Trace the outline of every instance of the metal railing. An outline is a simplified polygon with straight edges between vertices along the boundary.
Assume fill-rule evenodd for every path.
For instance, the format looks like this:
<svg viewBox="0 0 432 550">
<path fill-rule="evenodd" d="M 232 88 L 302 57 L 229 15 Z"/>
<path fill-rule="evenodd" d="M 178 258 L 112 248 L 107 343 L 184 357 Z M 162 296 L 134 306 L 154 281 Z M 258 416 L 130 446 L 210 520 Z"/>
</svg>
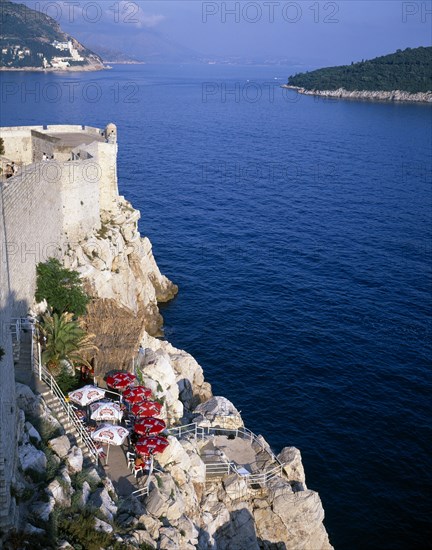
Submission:
<svg viewBox="0 0 432 550">
<path fill-rule="evenodd" d="M 31 319 L 27 318 L 23 318 L 11 318 L 9 324 L 9 328 L 11 335 L 16 341 L 21 342 L 21 332 L 24 330 L 34 330 L 34 323 Z"/>
<path fill-rule="evenodd" d="M 187 434 L 193 434 L 196 440 L 199 432 L 201 438 L 202 436 L 202 432 L 200 427 L 195 423 L 191 423 L 191 424 L 173 427 L 165 430 L 168 435 L 172 435 L 178 439 L 182 437 Z"/>
<path fill-rule="evenodd" d="M 268 446 L 264 445 L 262 441 L 248 428 L 242 427 L 235 429 L 199 426 L 195 423 L 171 428 L 165 431 L 170 435 L 180 438 L 191 434 L 195 439 L 199 438 L 203 440 L 206 436 L 217 435 L 224 435 L 238 437 L 254 442 L 260 446 L 270 457 L 275 466 L 271 469 L 256 473 L 252 473 L 245 475 L 239 473 L 235 463 L 224 461 L 205 463 L 206 469 L 206 478 L 224 476 L 234 473 L 240 478 L 245 479 L 248 488 L 253 490 L 253 486 L 266 486 L 269 481 L 275 477 L 283 477 L 284 473 L 284 466 L 277 458 Z"/>
<path fill-rule="evenodd" d="M 144 486 L 132 492 L 131 495 L 137 498 L 138 498 L 142 496 L 147 496 L 149 493 L 149 488 L 148 486 Z"/>
<path fill-rule="evenodd" d="M 283 465 L 281 464 L 272 469 L 258 473 L 242 476 L 246 481 L 248 486 L 255 485 L 267 485 L 268 482 L 275 477 L 283 477 Z"/>
<path fill-rule="evenodd" d="M 72 406 L 67 402 L 63 393 L 54 378 L 43 365 L 39 365 L 38 371 L 39 379 L 46 383 L 49 386 L 51 393 L 57 397 L 62 407 L 66 413 L 69 421 L 73 424 L 77 431 L 79 436 L 85 445 L 86 445 L 92 459 L 97 463 L 99 459 L 99 453 L 93 441 L 85 429 L 82 423 L 76 415 Z"/>
<path fill-rule="evenodd" d="M 207 436 L 216 435 L 223 435 L 237 437 L 248 440 L 252 443 L 253 441 L 258 445 L 271 457 L 273 462 L 280 464 L 280 462 L 268 446 L 264 445 L 262 442 L 252 431 L 245 427 L 240 427 L 235 429 L 215 427 L 198 426 L 196 423 L 191 423 L 186 425 L 170 428 L 166 430 L 167 434 L 180 438 L 188 434 L 193 434 L 196 440 L 198 437 L 203 439 Z"/>
<path fill-rule="evenodd" d="M 39 379 L 45 383 L 49 388 L 52 394 L 56 396 L 61 406 L 67 415 L 68 421 L 72 423 L 77 431 L 78 435 L 86 446 L 92 460 L 97 464 L 99 460 L 99 453 L 96 446 L 80 420 L 75 413 L 74 409 L 68 402 L 60 387 L 58 385 L 55 379 L 47 369 L 43 366 L 41 358 L 41 350 L 40 343 L 37 341 L 37 354 L 34 353 L 34 345 L 35 337 L 37 337 L 38 332 L 32 325 L 31 351 L 32 361 L 31 365 L 33 370 L 37 375 Z"/>
<path fill-rule="evenodd" d="M 205 463 L 206 471 L 206 478 L 211 476 L 218 477 L 223 477 L 228 475 L 235 470 L 233 470 L 233 465 L 229 462 L 223 462 Z"/>
</svg>

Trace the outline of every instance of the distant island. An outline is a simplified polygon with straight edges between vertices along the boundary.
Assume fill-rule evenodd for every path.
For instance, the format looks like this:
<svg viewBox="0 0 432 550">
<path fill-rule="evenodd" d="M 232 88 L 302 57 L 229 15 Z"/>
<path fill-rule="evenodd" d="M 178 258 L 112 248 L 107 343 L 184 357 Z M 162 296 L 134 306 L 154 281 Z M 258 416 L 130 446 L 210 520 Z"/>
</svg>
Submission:
<svg viewBox="0 0 432 550">
<path fill-rule="evenodd" d="M 101 57 L 84 46 L 71 36 L 63 32 L 58 23 L 52 18 L 39 11 L 33 10 L 22 4 L 17 4 L 7 0 L 0 0 L 0 5 L 2 22 L 0 34 L 0 70 L 100 70 L 105 68 Z"/>
<path fill-rule="evenodd" d="M 297 89 L 301 93 L 309 95 L 320 95 L 330 97 L 339 97 L 401 101 L 417 101 L 432 102 L 432 47 L 419 47 L 411 49 L 398 50 L 394 53 L 349 65 L 325 68 L 290 76 L 285 87 Z"/>
</svg>

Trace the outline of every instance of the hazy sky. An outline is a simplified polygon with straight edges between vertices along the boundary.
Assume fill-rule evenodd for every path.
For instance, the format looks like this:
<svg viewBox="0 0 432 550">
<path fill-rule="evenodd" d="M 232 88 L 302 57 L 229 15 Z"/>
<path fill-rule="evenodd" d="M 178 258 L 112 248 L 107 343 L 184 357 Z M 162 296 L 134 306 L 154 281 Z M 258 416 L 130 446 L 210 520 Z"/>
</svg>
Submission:
<svg viewBox="0 0 432 550">
<path fill-rule="evenodd" d="M 47 1 L 25 0 L 26 5 L 46 12 L 60 21 L 64 29 L 85 43 L 98 44 L 132 53 L 135 49 L 137 55 L 166 48 L 170 51 L 184 52 L 191 50 L 202 56 L 234 56 L 268 58 L 286 58 L 293 64 L 316 66 L 347 63 L 409 47 L 428 46 L 432 44 L 432 0 L 414 1 L 385 0 L 291 1 L 286 0 L 230 1 L 172 0 L 93 0 Z"/>
</svg>

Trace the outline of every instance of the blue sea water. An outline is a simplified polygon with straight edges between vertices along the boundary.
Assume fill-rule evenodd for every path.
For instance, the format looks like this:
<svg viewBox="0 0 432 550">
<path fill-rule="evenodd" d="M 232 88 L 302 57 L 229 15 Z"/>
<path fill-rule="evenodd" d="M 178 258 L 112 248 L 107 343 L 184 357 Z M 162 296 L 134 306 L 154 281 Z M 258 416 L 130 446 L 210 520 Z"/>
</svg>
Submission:
<svg viewBox="0 0 432 550">
<path fill-rule="evenodd" d="M 81 74 L 2 74 L 1 125 L 70 123 L 103 126 L 112 119 L 119 127 L 119 189 L 141 212 L 140 231 L 151 239 L 160 269 L 180 286 L 179 297 L 162 308 L 167 340 L 193 354 L 202 366 L 215 394 L 227 396 L 240 409 L 247 426 L 267 439 L 276 451 L 289 444 L 301 448 L 309 488 L 319 491 L 326 513 L 325 524 L 336 549 L 418 549 L 430 545 L 431 443 L 431 278 L 432 272 L 431 107 L 344 101 L 325 101 L 284 92 L 278 87 L 292 71 L 288 68 L 199 66 L 115 66 L 112 71 Z"/>
</svg>

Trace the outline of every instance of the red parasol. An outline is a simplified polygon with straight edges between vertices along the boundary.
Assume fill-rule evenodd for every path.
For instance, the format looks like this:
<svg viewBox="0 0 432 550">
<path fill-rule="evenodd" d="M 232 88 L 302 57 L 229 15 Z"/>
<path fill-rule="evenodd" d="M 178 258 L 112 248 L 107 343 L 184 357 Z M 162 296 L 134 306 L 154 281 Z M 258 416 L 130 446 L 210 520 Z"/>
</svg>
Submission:
<svg viewBox="0 0 432 550">
<path fill-rule="evenodd" d="M 157 453 L 162 453 L 169 444 L 169 441 L 165 437 L 159 436 L 154 436 L 152 437 L 144 437 L 138 440 L 135 446 L 136 451 L 138 454 L 151 455 Z"/>
<path fill-rule="evenodd" d="M 162 420 L 157 418 L 149 417 L 141 418 L 135 423 L 134 428 L 135 432 L 141 435 L 157 434 L 161 432 L 166 428 L 166 423 Z"/>
<path fill-rule="evenodd" d="M 140 386 L 132 386 L 125 390 L 123 394 L 123 399 L 130 403 L 139 403 L 145 399 L 150 398 L 152 393 L 151 390 L 143 386 L 139 385 Z"/>
<path fill-rule="evenodd" d="M 162 409 L 162 405 L 158 402 L 154 401 L 143 401 L 139 403 L 132 406 L 132 412 L 135 416 L 146 417 L 159 415 Z"/>
<path fill-rule="evenodd" d="M 106 379 L 106 383 L 111 387 L 115 389 L 124 389 L 130 386 L 136 379 L 136 375 L 126 372 L 118 372 L 113 375 L 108 376 Z"/>
</svg>

